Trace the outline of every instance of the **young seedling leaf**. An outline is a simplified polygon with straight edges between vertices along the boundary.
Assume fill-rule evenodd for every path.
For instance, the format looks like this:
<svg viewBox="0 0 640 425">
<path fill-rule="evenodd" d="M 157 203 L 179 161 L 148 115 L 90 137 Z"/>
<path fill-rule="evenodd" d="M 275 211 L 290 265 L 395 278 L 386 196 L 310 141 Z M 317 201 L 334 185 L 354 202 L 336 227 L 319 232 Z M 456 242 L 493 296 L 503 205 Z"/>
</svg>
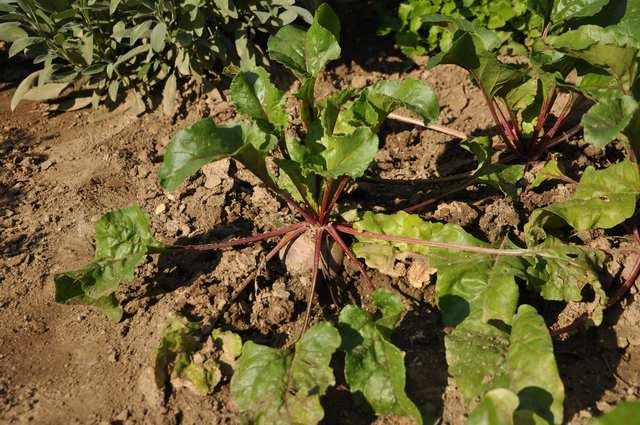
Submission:
<svg viewBox="0 0 640 425">
<path fill-rule="evenodd" d="M 161 186 L 168 191 L 175 189 L 205 164 L 229 157 L 236 159 L 262 180 L 269 182 L 271 178 L 266 168 L 265 161 L 265 155 L 273 149 L 277 143 L 276 137 L 264 132 L 254 125 L 243 123 L 230 123 L 218 126 L 210 119 L 206 118 L 177 133 L 167 148 L 159 174 Z"/>
<path fill-rule="evenodd" d="M 640 195 L 640 173 L 636 164 L 627 159 L 602 170 L 597 170 L 592 167 L 588 167 L 583 174 L 572 199 L 532 211 L 529 221 L 525 226 L 525 233 L 528 245 L 534 244 L 539 240 L 544 240 L 546 236 L 545 229 L 554 229 L 562 226 L 564 222 L 578 230 L 584 230 L 594 228 L 612 228 L 632 216 L 635 210 L 637 200 Z"/>
<path fill-rule="evenodd" d="M 263 68 L 259 67 L 251 70 L 239 72 L 232 81 L 230 89 L 230 97 L 239 112 L 252 118 L 262 130 L 269 132 L 275 129 L 281 131 L 287 126 L 288 120 L 285 105 L 286 99 L 284 95 L 270 80 L 269 73 Z"/>
<path fill-rule="evenodd" d="M 399 298 L 387 290 L 380 289 L 375 292 L 373 300 L 381 315 L 379 319 L 359 307 L 352 305 L 345 307 L 339 315 L 340 331 L 342 338 L 342 349 L 345 353 L 345 377 L 351 392 L 356 396 L 364 399 L 379 416 L 391 414 L 411 417 L 419 424 L 423 423 L 421 413 L 405 393 L 405 380 L 404 353 L 390 341 L 390 337 L 404 309 Z"/>
<path fill-rule="evenodd" d="M 310 328 L 296 344 L 294 352 L 284 349 L 278 349 L 259 345 L 249 341 L 244 346 L 233 377 L 231 381 L 231 395 L 241 411 L 249 414 L 252 423 L 261 424 L 317 424 L 325 415 L 319 399 L 324 395 L 327 388 L 335 383 L 333 371 L 329 365 L 332 355 L 340 345 L 340 335 L 336 328 L 327 322 L 321 322 Z"/>
<path fill-rule="evenodd" d="M 316 11 L 312 25 L 307 32 L 293 25 L 285 26 L 269 39 L 268 44 L 269 55 L 274 60 L 286 66 L 295 74 L 298 79 L 302 80 L 306 77 L 314 77 L 331 61 L 339 58 L 341 50 L 339 45 L 340 25 L 338 18 L 328 5 L 323 4 Z"/>
<path fill-rule="evenodd" d="M 524 166 L 519 164 L 510 165 L 498 164 L 488 164 L 476 173 L 476 181 L 484 184 L 498 190 L 515 201 L 517 200 L 521 189 L 517 187 L 517 183 L 524 177 Z"/>
<path fill-rule="evenodd" d="M 55 298 L 57 302 L 68 304 L 84 304 L 96 306 L 102 310 L 114 321 L 119 321 L 122 315 L 122 311 L 113 295 L 121 281 L 133 279 L 135 268 L 143 262 L 147 253 L 163 249 L 163 245 L 154 239 L 150 231 L 149 218 L 137 204 L 133 206 L 105 214 L 96 224 L 96 249 L 94 261 L 79 270 L 61 273 L 54 276 L 56 291 Z"/>
</svg>

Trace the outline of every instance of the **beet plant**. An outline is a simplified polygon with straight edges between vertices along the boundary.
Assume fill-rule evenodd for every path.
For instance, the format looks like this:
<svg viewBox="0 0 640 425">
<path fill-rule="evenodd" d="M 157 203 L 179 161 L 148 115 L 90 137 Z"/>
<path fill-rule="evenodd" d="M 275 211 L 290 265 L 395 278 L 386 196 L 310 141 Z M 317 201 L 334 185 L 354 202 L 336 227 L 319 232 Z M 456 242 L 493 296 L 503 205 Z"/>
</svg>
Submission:
<svg viewBox="0 0 640 425">
<path fill-rule="evenodd" d="M 542 1 L 527 2 L 531 12 L 538 15 L 541 37 L 532 44 L 527 55 L 505 61 L 499 54 L 500 39 L 494 32 L 476 24 L 457 17 L 429 14 L 414 17 L 414 28 L 419 24 L 427 26 L 440 25 L 452 33 L 450 47 L 429 58 L 428 68 L 443 64 L 454 64 L 467 70 L 472 81 L 481 90 L 502 141 L 502 146 L 523 160 L 535 160 L 552 148 L 585 128 L 585 140 L 600 146 L 605 138 L 610 140 L 617 134 L 616 127 L 625 123 L 634 107 L 628 98 L 630 85 L 635 81 L 635 53 L 620 45 L 637 45 L 637 37 L 633 34 L 632 23 L 637 10 L 636 2 L 628 2 L 625 11 L 623 5 L 604 0 L 590 2 Z M 598 100 L 599 106 L 590 110 L 579 122 L 574 122 L 585 97 Z M 593 24 L 611 21 L 611 15 L 618 15 L 619 22 L 600 32 L 591 31 L 601 27 Z M 616 82 L 602 75 L 602 68 L 619 77 Z M 614 101 L 608 93 L 611 89 L 625 95 Z"/>
<path fill-rule="evenodd" d="M 340 56 L 340 22 L 329 7 L 320 5 L 308 30 L 286 25 L 268 41 L 270 57 L 290 69 L 300 82 L 296 95 L 300 118 L 288 115 L 285 95 L 273 84 L 267 71 L 258 67 L 239 71 L 231 83 L 231 99 L 243 119 L 219 125 L 206 118 L 177 133 L 166 150 L 159 175 L 164 190 L 174 190 L 206 164 L 231 157 L 259 178 L 263 184 L 290 207 L 293 224 L 256 235 L 200 245 L 171 245 L 159 242 L 151 234 L 148 217 L 138 205 L 105 214 L 96 224 L 96 259 L 81 269 L 55 275 L 57 302 L 89 304 L 102 309 L 117 322 L 123 315 L 115 294 L 122 280 L 130 280 L 146 255 L 177 250 L 214 251 L 280 238 L 263 259 L 266 263 L 306 233 L 314 243 L 310 269 L 312 277 L 301 330 L 292 347 L 274 348 L 246 341 L 238 358 L 238 338 L 215 330 L 211 338 L 220 351 L 196 356 L 203 343 L 197 326 L 180 320 L 171 324 L 160 346 L 156 367 L 166 371 L 160 383 L 189 381 L 201 393 L 210 393 L 223 378 L 223 369 L 232 366 L 231 394 L 240 410 L 256 423 L 315 424 L 325 416 L 320 399 L 335 382 L 331 361 L 337 351 L 344 355 L 343 379 L 356 400 L 365 402 L 377 414 L 407 415 L 422 424 L 421 412 L 405 393 L 404 354 L 390 339 L 405 310 L 400 297 L 380 288 L 371 297 L 378 312 L 372 313 L 355 304 L 343 307 L 336 326 L 324 321 L 308 328 L 313 300 L 323 263 L 334 244 L 341 248 L 369 285 L 374 288 L 363 263 L 386 274 L 399 261 L 418 256 L 429 264 L 423 280 L 435 280 L 436 300 L 445 326 L 453 328 L 445 339 L 448 368 L 470 408 L 470 423 L 482 423 L 486 417 L 505 417 L 504 423 L 562 423 L 564 392 L 555 361 L 552 342 L 544 321 L 533 306 L 521 302 L 521 292 L 547 300 L 580 302 L 587 287 L 594 293 L 592 322 L 599 324 L 607 299 L 597 276 L 605 256 L 601 251 L 567 243 L 544 230 L 547 223 L 529 225 L 543 230 L 535 237 L 493 244 L 479 240 L 459 226 L 428 221 L 406 212 L 387 214 L 359 211 L 346 221 L 336 209 L 348 187 L 365 173 L 379 149 L 378 128 L 389 113 L 400 106 L 411 110 L 428 123 L 438 116 L 438 105 L 432 90 L 419 80 L 383 81 L 361 90 L 345 89 L 322 99 L 315 98 L 316 79 L 327 63 Z M 481 158 L 477 176 L 500 185 L 499 173 L 486 172 L 488 142 L 487 138 L 471 141 L 467 146 Z M 232 303 L 254 279 L 254 273 L 237 286 L 228 303 Z"/>
</svg>

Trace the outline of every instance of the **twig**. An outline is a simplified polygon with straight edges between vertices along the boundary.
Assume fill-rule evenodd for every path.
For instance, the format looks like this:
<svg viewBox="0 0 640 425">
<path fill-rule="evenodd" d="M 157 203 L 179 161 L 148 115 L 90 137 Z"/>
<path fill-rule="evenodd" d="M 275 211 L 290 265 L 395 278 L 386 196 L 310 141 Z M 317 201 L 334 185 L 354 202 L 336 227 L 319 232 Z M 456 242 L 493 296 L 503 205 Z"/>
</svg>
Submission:
<svg viewBox="0 0 640 425">
<path fill-rule="evenodd" d="M 459 191 L 463 190 L 471 184 L 475 180 L 475 176 L 471 176 L 473 177 L 469 179 L 447 191 L 441 194 L 404 209 L 402 210 L 408 213 L 411 213 L 426 207 L 435 203 Z"/>
<path fill-rule="evenodd" d="M 440 125 L 434 124 L 425 125 L 423 120 L 408 117 L 395 113 L 390 113 L 387 118 L 397 121 L 419 126 L 438 132 L 449 135 L 462 140 L 468 139 L 468 135 L 466 133 Z"/>
<path fill-rule="evenodd" d="M 548 143 L 547 142 L 543 148 L 548 149 L 555 146 L 560 143 L 567 141 L 576 134 L 582 130 L 582 125 L 578 124 L 562 134 L 552 139 Z"/>
</svg>

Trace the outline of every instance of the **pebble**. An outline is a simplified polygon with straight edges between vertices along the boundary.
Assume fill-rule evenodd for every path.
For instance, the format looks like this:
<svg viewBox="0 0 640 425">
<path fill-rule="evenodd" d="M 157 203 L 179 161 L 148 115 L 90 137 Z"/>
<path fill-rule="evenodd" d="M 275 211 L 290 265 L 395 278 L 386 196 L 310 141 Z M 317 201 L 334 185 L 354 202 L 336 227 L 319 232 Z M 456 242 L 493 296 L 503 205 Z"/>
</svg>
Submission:
<svg viewBox="0 0 640 425">
<path fill-rule="evenodd" d="M 167 209 L 166 204 L 162 203 L 155 208 L 155 214 L 158 215 L 162 214 L 167 211 L 165 210 Z"/>
<path fill-rule="evenodd" d="M 46 170 L 55 164 L 55 161 L 51 160 L 52 159 L 48 159 L 46 160 L 40 164 L 40 170 L 42 171 Z"/>
</svg>

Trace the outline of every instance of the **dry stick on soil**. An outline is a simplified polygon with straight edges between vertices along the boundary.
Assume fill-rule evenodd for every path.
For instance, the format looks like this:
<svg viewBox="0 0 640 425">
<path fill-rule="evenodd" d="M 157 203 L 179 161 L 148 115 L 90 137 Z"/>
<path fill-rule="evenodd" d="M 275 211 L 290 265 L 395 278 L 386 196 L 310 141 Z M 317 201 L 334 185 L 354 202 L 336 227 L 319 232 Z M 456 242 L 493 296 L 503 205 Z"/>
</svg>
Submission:
<svg viewBox="0 0 640 425">
<path fill-rule="evenodd" d="M 340 236 L 334 227 L 330 224 L 326 226 L 326 229 L 329 234 L 340 246 L 345 252 L 352 263 L 352 264 L 358 268 L 365 281 L 368 285 L 370 289 L 374 289 L 375 287 L 373 283 L 370 279 L 363 264 L 357 259 L 355 255 Z"/>
<path fill-rule="evenodd" d="M 552 139 L 545 144 L 544 148 L 549 149 L 563 142 L 567 142 L 576 134 L 582 130 L 582 125 L 578 124 L 565 132 L 559 136 Z"/>
<path fill-rule="evenodd" d="M 239 297 L 249 285 L 258 275 L 261 270 L 261 266 L 260 266 L 251 273 L 245 279 L 235 290 L 225 305 L 212 322 L 213 326 L 217 323 L 231 305 L 233 305 Z M 290 243 L 294 242 L 302 233 L 306 231 L 306 227 L 300 227 L 300 228 L 293 230 L 286 234 L 264 258 L 260 264 L 265 264 L 275 256 Z"/>
<path fill-rule="evenodd" d="M 301 228 L 308 225 L 306 222 L 301 222 L 282 227 L 278 229 L 247 237 L 239 238 L 211 244 L 191 245 L 173 246 L 172 249 L 177 249 L 193 251 L 207 251 L 224 249 L 239 245 L 254 243 L 266 239 L 282 235 Z"/>
<path fill-rule="evenodd" d="M 406 117 L 402 115 L 394 113 L 390 113 L 387 118 L 397 121 L 415 125 L 427 128 L 431 130 L 452 136 L 456 138 L 464 140 L 468 138 L 468 136 L 466 133 L 443 126 L 434 124 L 425 125 L 424 121 L 417 119 Z"/>
</svg>

